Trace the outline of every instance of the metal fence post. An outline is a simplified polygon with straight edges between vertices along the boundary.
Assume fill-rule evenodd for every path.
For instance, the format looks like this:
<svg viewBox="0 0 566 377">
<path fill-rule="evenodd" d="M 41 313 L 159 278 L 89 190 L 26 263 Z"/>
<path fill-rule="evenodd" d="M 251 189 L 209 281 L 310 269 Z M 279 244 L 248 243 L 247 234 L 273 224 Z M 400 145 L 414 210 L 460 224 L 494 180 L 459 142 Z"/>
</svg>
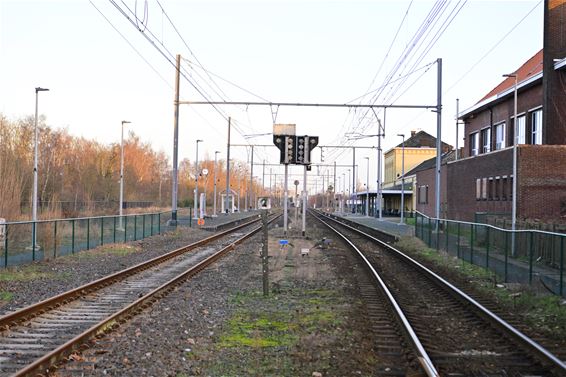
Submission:
<svg viewBox="0 0 566 377">
<path fill-rule="evenodd" d="M 124 243 L 128 242 L 127 241 L 127 224 L 128 216 L 125 216 L 124 219 Z"/>
<path fill-rule="evenodd" d="M 448 231 L 449 223 L 447 219 L 445 219 L 445 250 L 448 254 L 449 240 L 449 233 Z"/>
<path fill-rule="evenodd" d="M 116 216 L 114 216 L 113 219 L 113 243 L 116 243 Z"/>
<path fill-rule="evenodd" d="M 137 215 L 134 215 L 134 241 L 137 240 Z"/>
<path fill-rule="evenodd" d="M 4 267 L 7 267 L 8 263 L 8 242 L 9 232 L 9 228 L 8 224 L 5 224 L 5 230 L 4 249 Z"/>
<path fill-rule="evenodd" d="M 461 257 L 460 250 L 460 240 L 461 228 L 461 224 L 459 221 L 457 224 L 457 255 L 459 259 Z"/>
<path fill-rule="evenodd" d="M 53 251 L 53 257 L 56 258 L 57 242 L 57 225 L 58 221 L 54 221 L 54 241 L 53 246 L 54 250 Z"/>
<path fill-rule="evenodd" d="M 71 251 L 73 255 L 75 251 L 75 221 L 73 218 L 72 223 L 72 240 Z"/>
<path fill-rule="evenodd" d="M 36 224 L 35 220 L 32 224 L 32 260 L 35 261 L 36 242 Z"/>
<path fill-rule="evenodd" d="M 489 269 L 489 262 L 490 244 L 489 238 L 490 234 L 490 229 L 487 225 L 486 228 L 486 269 Z"/>
<path fill-rule="evenodd" d="M 160 221 L 161 213 L 158 213 L 158 234 L 162 233 L 161 232 L 161 223 Z"/>
<path fill-rule="evenodd" d="M 533 233 L 535 232 L 529 232 L 530 234 L 529 241 L 529 284 L 532 284 L 533 264 Z"/>
<path fill-rule="evenodd" d="M 87 250 L 91 249 L 90 248 L 90 218 L 87 218 Z"/>
<path fill-rule="evenodd" d="M 429 216 L 428 221 L 428 234 L 429 232 L 428 239 L 428 246 L 431 247 L 432 247 L 432 230 L 431 223 L 431 219 Z"/>
<path fill-rule="evenodd" d="M 508 258 L 509 252 L 508 253 L 509 236 L 509 232 L 505 232 L 505 253 L 504 257 L 505 261 L 504 272 L 504 281 L 507 282 L 508 280 Z"/>
<path fill-rule="evenodd" d="M 192 227 L 192 207 L 190 207 L 189 210 L 189 227 Z"/>
<path fill-rule="evenodd" d="M 437 253 L 440 249 L 440 221 L 438 218 L 435 220 L 436 238 L 436 245 Z"/>
<path fill-rule="evenodd" d="M 471 225 L 470 242 L 470 262 L 473 266 L 473 255 L 474 247 L 473 243 L 474 239 L 474 224 Z"/>
<path fill-rule="evenodd" d="M 142 216 L 142 238 L 145 238 L 145 224 L 146 220 L 145 222 L 146 215 L 144 213 Z"/>
<path fill-rule="evenodd" d="M 564 242 L 565 236 L 561 236 L 560 245 L 560 283 L 559 292 L 562 297 L 563 291 L 563 281 L 564 261 Z M 7 239 L 7 227 L 6 229 L 6 241 Z M 7 246 L 6 249 L 7 251 Z"/>
<path fill-rule="evenodd" d="M 100 245 L 102 246 L 104 243 L 104 217 L 102 217 L 100 218 L 101 226 L 101 232 Z"/>
</svg>

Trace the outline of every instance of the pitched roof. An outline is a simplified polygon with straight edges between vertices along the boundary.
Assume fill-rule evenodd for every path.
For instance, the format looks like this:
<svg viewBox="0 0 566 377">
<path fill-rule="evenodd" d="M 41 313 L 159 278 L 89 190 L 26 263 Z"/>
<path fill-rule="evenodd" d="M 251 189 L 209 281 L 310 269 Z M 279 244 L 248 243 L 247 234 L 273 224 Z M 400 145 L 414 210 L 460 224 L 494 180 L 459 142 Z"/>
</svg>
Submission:
<svg viewBox="0 0 566 377">
<path fill-rule="evenodd" d="M 436 157 L 434 157 L 424 161 L 409 171 L 405 173 L 405 176 L 410 176 L 416 174 L 417 172 L 427 170 L 436 167 Z M 455 160 L 455 150 L 451 150 L 441 155 L 441 165 L 451 161 Z"/>
<path fill-rule="evenodd" d="M 543 51 L 542 49 L 538 52 L 513 73 L 517 73 L 517 82 L 519 83 L 532 77 L 542 72 L 543 68 Z M 504 80 L 488 93 L 481 99 L 477 102 L 479 103 L 491 97 L 510 89 L 514 87 L 515 81 L 515 77 L 506 77 Z"/>
<path fill-rule="evenodd" d="M 436 138 L 424 131 L 419 131 L 409 138 L 405 140 L 404 144 L 405 148 L 409 148 L 414 147 L 414 148 L 425 147 L 436 148 Z M 452 149 L 452 146 L 446 143 L 442 142 L 442 150 Z M 395 148 L 402 148 L 403 143 L 399 143 Z"/>
</svg>

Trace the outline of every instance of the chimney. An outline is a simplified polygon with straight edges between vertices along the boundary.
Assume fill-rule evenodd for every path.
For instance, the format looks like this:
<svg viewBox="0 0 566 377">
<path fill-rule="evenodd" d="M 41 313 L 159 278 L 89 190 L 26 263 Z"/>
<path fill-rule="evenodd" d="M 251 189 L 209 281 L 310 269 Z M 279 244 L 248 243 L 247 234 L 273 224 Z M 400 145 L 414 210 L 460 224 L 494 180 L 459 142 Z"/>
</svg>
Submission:
<svg viewBox="0 0 566 377">
<path fill-rule="evenodd" d="M 416 132 L 416 130 L 411 130 L 411 137 L 415 136 Z"/>
<path fill-rule="evenodd" d="M 564 122 L 566 115 L 566 96 L 563 91 L 562 84 L 566 78 L 566 74 L 563 70 L 557 71 L 554 70 L 554 59 L 563 59 L 566 55 L 566 40 L 564 37 L 564 28 L 566 28 L 566 0 L 545 0 L 544 19 L 543 58 L 543 144 L 562 144 L 566 143 L 566 122 Z"/>
</svg>

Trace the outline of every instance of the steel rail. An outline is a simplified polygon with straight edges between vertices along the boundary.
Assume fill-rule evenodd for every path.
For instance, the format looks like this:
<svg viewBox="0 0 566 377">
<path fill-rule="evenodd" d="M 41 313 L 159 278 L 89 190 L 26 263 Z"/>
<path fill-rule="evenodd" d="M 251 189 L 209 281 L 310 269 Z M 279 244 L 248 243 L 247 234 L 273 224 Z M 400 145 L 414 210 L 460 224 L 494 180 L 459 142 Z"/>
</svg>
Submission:
<svg viewBox="0 0 566 377">
<path fill-rule="evenodd" d="M 534 352 L 540 360 L 549 364 L 562 373 L 566 373 L 566 364 L 556 356 L 536 342 L 490 311 L 466 293 L 431 270 L 417 261 L 390 245 L 369 234 L 362 231 L 329 216 L 322 214 L 327 218 L 369 239 L 378 243 L 383 247 L 393 252 L 407 262 L 424 272 L 435 281 L 445 288 L 457 298 L 475 308 L 482 316 L 490 321 L 495 326 L 510 336 L 527 349 Z"/>
<path fill-rule="evenodd" d="M 121 280 L 157 265 L 193 249 L 197 248 L 226 235 L 234 231 L 260 221 L 260 218 L 242 223 L 241 224 L 198 241 L 149 260 L 88 283 L 26 307 L 20 309 L 0 317 L 0 329 L 3 331 L 22 322 L 26 321 L 34 317 L 51 308 L 65 304 Z"/>
<path fill-rule="evenodd" d="M 75 352 L 85 345 L 91 339 L 101 336 L 107 332 L 116 328 L 140 311 L 150 306 L 155 302 L 166 295 L 185 281 L 213 263 L 237 245 L 254 235 L 263 228 L 259 226 L 243 236 L 174 278 L 155 289 L 104 320 L 93 326 L 57 348 L 41 357 L 21 370 L 12 375 L 12 377 L 34 376 L 38 374 L 44 374 L 56 368 L 52 367 L 64 357 Z M 281 216 L 280 214 L 273 217 L 269 222 L 270 223 L 274 221 Z M 245 225 L 249 225 L 253 222 L 249 222 Z"/>
<path fill-rule="evenodd" d="M 326 222 L 319 216 L 316 215 L 314 217 L 316 218 L 333 231 L 355 250 L 360 258 L 364 261 L 366 266 L 377 281 L 381 290 L 387 298 L 390 304 L 393 308 L 398 320 L 417 353 L 417 358 L 427 376 L 432 377 L 438 377 L 440 376 L 429 356 L 409 321 L 402 310 L 378 272 L 374 268 L 369 261 L 357 247 L 346 236 Z"/>
</svg>

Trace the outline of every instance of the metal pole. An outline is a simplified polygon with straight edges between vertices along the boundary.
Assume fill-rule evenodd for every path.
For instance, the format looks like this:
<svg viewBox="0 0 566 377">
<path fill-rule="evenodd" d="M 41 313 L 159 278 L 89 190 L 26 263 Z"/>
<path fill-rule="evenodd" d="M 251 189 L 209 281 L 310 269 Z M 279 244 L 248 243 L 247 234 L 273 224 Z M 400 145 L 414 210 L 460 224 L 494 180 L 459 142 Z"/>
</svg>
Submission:
<svg viewBox="0 0 566 377">
<path fill-rule="evenodd" d="M 269 281 L 268 274 L 269 276 L 268 270 L 269 272 L 268 263 L 268 217 L 267 210 L 262 210 L 261 218 L 262 218 L 263 239 L 262 252 L 262 269 L 263 295 L 266 296 L 269 294 Z"/>
<path fill-rule="evenodd" d="M 231 121 L 231 117 L 229 117 L 228 120 L 228 125 L 227 144 L 227 148 L 226 171 L 226 188 L 225 205 L 225 209 L 226 213 L 230 213 L 233 212 L 233 206 L 231 209 L 229 206 L 230 201 L 229 198 L 230 193 L 231 195 L 230 186 L 230 137 Z M 234 197 L 232 200 L 234 201 Z M 239 202 L 239 197 L 238 200 Z"/>
<path fill-rule="evenodd" d="M 404 224 L 404 147 L 405 135 L 403 134 L 399 134 L 397 135 L 402 137 L 402 163 L 401 184 L 401 200 L 400 213 L 401 217 L 400 220 L 400 224 Z"/>
<path fill-rule="evenodd" d="M 356 211 L 357 197 L 355 194 L 356 194 L 356 186 L 355 182 L 356 178 L 356 173 L 355 166 L 356 168 L 355 159 L 355 147 L 353 147 L 353 156 L 352 175 L 352 185 L 351 198 L 355 196 L 356 204 L 352 202 L 352 211 L 355 215 Z"/>
<path fill-rule="evenodd" d="M 179 112 L 179 96 L 180 74 L 180 57 L 179 53 L 176 57 L 176 68 L 175 85 L 174 108 L 174 132 L 173 155 L 173 165 L 172 188 L 172 204 L 171 225 L 176 226 L 177 224 L 177 201 L 178 179 L 178 134 Z"/>
<path fill-rule="evenodd" d="M 288 212 L 287 214 L 288 208 L 288 164 L 285 164 L 284 175 L 284 196 L 283 200 L 284 204 L 284 233 L 285 237 L 287 235 L 288 227 Z"/>
<path fill-rule="evenodd" d="M 213 202 L 214 200 L 213 209 L 213 215 L 217 217 L 217 157 L 218 153 L 222 153 L 218 151 L 215 151 L 215 155 L 214 172 L 214 185 Z"/>
<path fill-rule="evenodd" d="M 382 173 L 381 167 L 382 165 L 382 159 L 381 140 L 384 136 L 386 109 L 384 109 L 384 121 L 383 126 L 378 118 L 379 131 L 378 142 L 378 163 L 377 176 L 378 174 L 377 183 L 377 188 L 378 192 L 377 197 L 377 208 L 378 216 L 379 220 L 382 220 L 382 179 L 381 181 Z"/>
<path fill-rule="evenodd" d="M 334 211 L 336 211 L 336 207 L 337 205 L 336 200 L 336 196 L 339 191 L 338 190 L 336 184 L 336 179 L 337 175 L 336 168 L 336 161 L 334 161 L 334 175 L 333 184 L 334 182 L 333 197 L 334 201 L 333 202 Z"/>
<path fill-rule="evenodd" d="M 265 185 L 265 158 L 263 161 L 262 176 L 262 180 L 261 193 L 262 197 L 264 195 Z M 256 202 L 257 204 L 257 199 Z"/>
<path fill-rule="evenodd" d="M 307 196 L 307 167 L 305 164 L 304 168 L 303 179 L 303 199 L 302 220 L 302 236 L 304 237 L 306 233 L 306 218 Z M 316 198 L 316 194 L 315 192 L 315 196 Z"/>
<path fill-rule="evenodd" d="M 369 217 L 369 157 L 365 157 L 366 160 L 367 158 L 367 167 L 366 186 L 366 217 Z"/>
<path fill-rule="evenodd" d="M 41 91 L 48 91 L 49 89 L 37 87 L 35 89 L 35 116 L 34 139 L 34 150 L 33 181 L 33 188 L 32 211 L 32 219 L 34 223 L 34 228 L 37 221 L 38 190 L 38 135 L 39 137 L 38 128 L 38 93 Z M 35 251 L 36 245 L 36 236 L 37 232 L 34 231 L 32 243 L 33 250 Z"/>
<path fill-rule="evenodd" d="M 437 219 L 436 222 L 436 231 L 438 231 L 438 219 L 440 219 L 440 184 L 441 162 L 442 147 L 441 134 L 441 120 L 442 98 L 442 59 L 438 57 L 437 62 L 437 70 L 438 74 L 437 79 L 437 123 L 436 158 L 436 162 L 435 197 L 436 201 L 435 206 L 436 206 L 435 213 Z"/>
<path fill-rule="evenodd" d="M 119 229 L 122 229 L 123 203 L 123 195 L 124 173 L 124 153 L 123 138 L 124 124 L 129 123 L 131 122 L 127 121 L 122 121 L 121 124 L 121 147 L 120 170 L 120 184 L 119 207 Z"/>
<path fill-rule="evenodd" d="M 195 170 L 195 178 L 194 199 L 194 218 L 198 220 L 198 178 L 199 174 L 198 161 L 198 144 L 203 140 L 197 139 L 196 142 L 196 149 Z"/>
<path fill-rule="evenodd" d="M 348 186 L 347 193 L 348 191 L 348 196 L 350 200 L 350 206 L 352 206 L 352 199 L 351 201 L 352 196 L 352 192 L 350 190 L 349 184 L 351 176 L 350 172 L 351 172 L 349 168 L 348 171 L 348 181 L 346 183 L 347 188 Z M 348 210 L 348 212 L 351 212 L 351 207 L 349 207 Z"/>
<path fill-rule="evenodd" d="M 518 180 L 517 173 L 517 155 L 518 133 L 517 110 L 517 83 L 518 77 L 515 73 L 514 100 L 514 132 L 513 155 L 513 171 L 512 202 L 512 243 L 511 248 L 512 256 L 516 256 L 516 249 L 515 251 L 516 243 L 516 235 L 515 231 L 516 229 L 517 207 L 517 184 Z"/>
<path fill-rule="evenodd" d="M 248 191 L 249 195 L 249 208 L 252 209 L 254 208 L 253 199 L 253 157 L 254 147 L 252 144 L 251 149 L 251 162 L 250 181 L 250 186 Z"/>
<path fill-rule="evenodd" d="M 459 121 L 458 117 L 459 113 L 459 99 L 456 99 L 456 135 L 455 148 L 456 146 L 455 155 L 455 160 L 458 160 L 459 155 Z"/>
</svg>

